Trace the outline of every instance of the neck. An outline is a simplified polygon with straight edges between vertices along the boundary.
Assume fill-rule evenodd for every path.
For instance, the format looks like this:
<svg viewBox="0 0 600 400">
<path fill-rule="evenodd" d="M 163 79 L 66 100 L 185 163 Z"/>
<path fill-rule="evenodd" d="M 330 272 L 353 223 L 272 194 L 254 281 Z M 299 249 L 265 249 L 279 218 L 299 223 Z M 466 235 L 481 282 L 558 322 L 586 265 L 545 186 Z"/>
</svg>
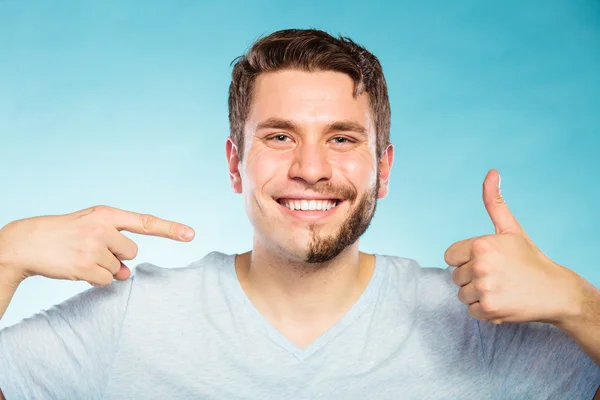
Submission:
<svg viewBox="0 0 600 400">
<path fill-rule="evenodd" d="M 358 242 L 346 249 L 331 261 L 321 264 L 309 264 L 296 260 L 289 260 L 255 244 L 253 251 L 237 256 L 236 261 L 236 268 L 241 285 L 251 301 L 267 319 L 284 324 L 322 323 L 327 325 L 329 321 L 338 319 L 357 301 L 369 282 L 374 268 L 374 256 L 358 252 Z"/>
</svg>

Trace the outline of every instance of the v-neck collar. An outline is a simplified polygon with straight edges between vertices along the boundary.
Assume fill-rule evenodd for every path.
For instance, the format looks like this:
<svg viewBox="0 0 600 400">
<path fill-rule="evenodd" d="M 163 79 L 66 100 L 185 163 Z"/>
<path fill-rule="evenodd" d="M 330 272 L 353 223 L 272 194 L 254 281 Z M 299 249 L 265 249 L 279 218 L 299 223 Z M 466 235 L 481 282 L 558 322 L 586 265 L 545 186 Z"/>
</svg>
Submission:
<svg viewBox="0 0 600 400">
<path fill-rule="evenodd" d="M 225 286 L 230 289 L 231 293 L 242 305 L 244 310 L 250 319 L 275 343 L 302 361 L 306 359 L 323 347 L 344 330 L 362 313 L 369 304 L 376 299 L 378 293 L 386 271 L 385 264 L 385 256 L 375 255 L 375 266 L 372 276 L 365 289 L 356 302 L 342 318 L 328 330 L 309 345 L 304 348 L 298 346 L 290 340 L 267 321 L 265 317 L 257 310 L 244 291 L 238 279 L 235 264 L 236 255 L 228 255 L 224 261 L 227 278 L 230 282 Z"/>
</svg>

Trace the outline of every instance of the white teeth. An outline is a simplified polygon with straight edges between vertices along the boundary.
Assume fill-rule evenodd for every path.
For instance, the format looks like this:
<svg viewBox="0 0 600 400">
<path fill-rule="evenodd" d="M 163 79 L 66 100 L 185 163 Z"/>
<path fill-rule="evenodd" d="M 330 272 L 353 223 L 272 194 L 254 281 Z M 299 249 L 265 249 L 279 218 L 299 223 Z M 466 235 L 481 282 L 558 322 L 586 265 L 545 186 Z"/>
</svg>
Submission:
<svg viewBox="0 0 600 400">
<path fill-rule="evenodd" d="M 328 211 L 337 205 L 337 201 L 325 200 L 283 200 L 279 203 L 285 206 L 292 210 L 304 210 L 302 211 L 311 210 Z"/>
</svg>

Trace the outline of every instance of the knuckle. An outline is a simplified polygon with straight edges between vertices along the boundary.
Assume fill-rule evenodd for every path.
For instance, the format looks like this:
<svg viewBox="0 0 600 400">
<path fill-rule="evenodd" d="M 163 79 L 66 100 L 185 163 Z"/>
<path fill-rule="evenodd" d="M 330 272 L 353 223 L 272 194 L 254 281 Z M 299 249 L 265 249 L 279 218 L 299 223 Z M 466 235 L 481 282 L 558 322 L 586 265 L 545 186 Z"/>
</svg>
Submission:
<svg viewBox="0 0 600 400">
<path fill-rule="evenodd" d="M 139 218 L 140 218 L 140 222 L 142 229 L 146 232 L 147 232 L 151 231 L 154 226 L 156 222 L 156 218 L 152 215 L 148 214 L 141 214 Z"/>
<path fill-rule="evenodd" d="M 475 276 L 485 276 L 489 273 L 489 269 L 488 264 L 480 260 L 475 260 L 473 263 L 472 267 L 473 273 Z"/>
<path fill-rule="evenodd" d="M 474 253 L 480 254 L 489 251 L 491 248 L 491 246 L 488 239 L 486 238 L 478 238 L 473 241 L 472 245 L 472 249 Z"/>
<path fill-rule="evenodd" d="M 478 292 L 482 293 L 486 293 L 491 291 L 492 290 L 492 286 L 490 281 L 488 280 L 478 280 L 474 282 L 474 287 Z"/>
<path fill-rule="evenodd" d="M 177 234 L 178 227 L 179 225 L 175 223 L 172 222 L 168 224 L 168 236 L 171 238 L 176 238 L 180 235 Z"/>
<path fill-rule="evenodd" d="M 495 304 L 492 300 L 490 300 L 489 296 L 487 296 L 480 299 L 480 307 L 483 312 L 487 314 L 489 314 L 495 312 L 497 308 Z"/>
<path fill-rule="evenodd" d="M 109 207 L 105 205 L 95 205 L 97 206 L 93 206 L 92 209 L 91 214 L 97 215 L 104 216 L 110 213 L 110 207 Z"/>
</svg>

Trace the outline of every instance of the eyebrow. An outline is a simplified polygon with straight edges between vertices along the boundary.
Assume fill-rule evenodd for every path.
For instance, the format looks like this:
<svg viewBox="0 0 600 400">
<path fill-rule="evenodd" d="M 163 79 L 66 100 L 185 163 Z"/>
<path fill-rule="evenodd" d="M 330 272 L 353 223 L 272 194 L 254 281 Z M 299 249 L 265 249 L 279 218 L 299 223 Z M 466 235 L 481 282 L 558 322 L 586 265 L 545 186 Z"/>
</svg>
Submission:
<svg viewBox="0 0 600 400">
<path fill-rule="evenodd" d="M 367 136 L 367 129 L 362 125 L 356 122 L 347 120 L 345 121 L 336 121 L 332 123 L 328 126 L 327 132 L 334 132 L 338 131 L 347 132 L 353 132 L 361 134 Z"/>
<path fill-rule="evenodd" d="M 362 125 L 356 122 L 348 120 L 343 120 L 341 121 L 335 121 L 328 125 L 326 129 L 327 133 L 339 131 L 344 132 L 354 132 L 367 136 L 367 129 Z M 277 118 L 269 118 L 257 124 L 256 130 L 267 129 L 280 129 L 298 132 L 300 130 L 297 124 L 290 120 Z"/>
<path fill-rule="evenodd" d="M 293 121 L 285 119 L 275 118 L 269 118 L 257 124 L 256 130 L 267 129 L 282 129 L 287 130 L 298 131 L 298 127 Z"/>
</svg>

